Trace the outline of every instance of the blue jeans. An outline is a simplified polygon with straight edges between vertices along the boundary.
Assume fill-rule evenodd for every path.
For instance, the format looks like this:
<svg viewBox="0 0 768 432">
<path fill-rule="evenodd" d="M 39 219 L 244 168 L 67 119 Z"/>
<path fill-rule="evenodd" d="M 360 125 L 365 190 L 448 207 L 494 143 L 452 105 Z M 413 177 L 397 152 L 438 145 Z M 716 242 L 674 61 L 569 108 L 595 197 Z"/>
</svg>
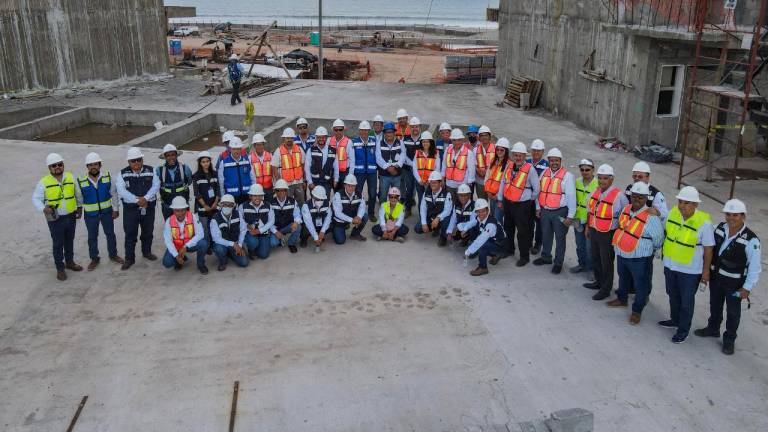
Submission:
<svg viewBox="0 0 768 432">
<path fill-rule="evenodd" d="M 256 254 L 260 259 L 264 259 L 268 258 L 270 252 L 271 244 L 270 238 L 271 234 L 255 236 L 247 232 L 244 241 L 245 245 L 248 250 L 249 254 Z"/>
<path fill-rule="evenodd" d="M 676 323 L 678 328 L 677 333 L 683 335 L 687 336 L 690 330 L 695 304 L 695 295 L 701 278 L 701 274 L 688 274 L 671 270 L 665 266 L 664 271 L 666 286 L 666 291 L 669 297 L 670 311 L 670 320 L 674 323 Z"/>
<path fill-rule="evenodd" d="M 288 235 L 286 242 L 288 246 L 295 246 L 299 239 L 301 231 L 301 226 L 295 231 L 291 234 L 291 225 L 287 225 L 287 226 L 280 229 L 278 231 L 285 235 Z M 273 233 L 270 237 L 270 243 L 271 247 L 276 247 L 280 245 L 280 241 Z"/>
<path fill-rule="evenodd" d="M 487 268 L 487 260 L 488 256 L 494 256 L 498 255 L 501 251 L 501 249 L 497 243 L 491 240 L 488 240 L 477 251 L 478 255 L 479 264 L 477 265 L 481 268 Z"/>
<path fill-rule="evenodd" d="M 541 225 L 542 235 L 542 241 L 541 258 L 553 260 L 553 264 L 562 266 L 564 259 L 566 248 L 566 236 L 569 228 L 559 219 L 567 217 L 568 210 L 566 206 L 556 210 L 541 209 L 541 215 L 540 219 L 537 223 L 537 230 Z M 552 249 L 553 239 L 556 244 L 554 259 L 552 257 Z"/>
<path fill-rule="evenodd" d="M 578 265 L 584 268 L 585 271 L 589 272 L 593 271 L 591 256 L 591 242 L 587 240 L 584 232 L 587 228 L 585 224 L 582 224 L 583 229 L 582 231 L 574 230 L 577 256 L 578 260 Z"/>
<path fill-rule="evenodd" d="M 498 202 L 495 198 L 491 198 L 489 201 L 489 205 L 493 211 L 493 214 L 498 223 L 502 226 L 504 226 L 504 211 L 502 207 L 501 210 L 498 206 Z"/>
<path fill-rule="evenodd" d="M 233 259 L 239 267 L 247 267 L 249 263 L 249 260 L 247 256 L 238 256 L 235 252 L 234 247 L 229 247 L 214 243 L 213 248 L 214 253 L 217 257 L 220 265 L 226 265 L 229 258 Z"/>
<path fill-rule="evenodd" d="M 446 237 L 447 233 L 446 232 L 448 225 L 450 221 L 450 218 L 446 218 L 441 220 L 438 227 L 439 237 Z M 424 234 L 422 225 L 420 221 L 415 225 L 414 229 L 417 234 Z M 428 217 L 427 224 L 430 233 L 433 231 L 431 227 L 431 221 Z"/>
<path fill-rule="evenodd" d="M 69 263 L 73 262 L 73 245 L 76 228 L 76 221 L 75 214 L 73 213 L 63 216 L 61 216 L 56 220 L 52 222 L 47 222 L 52 240 L 52 251 L 57 271 L 64 271 L 65 267 L 65 262 Z"/>
<path fill-rule="evenodd" d="M 390 187 L 394 186 L 395 187 L 400 188 L 401 184 L 401 175 L 393 176 L 386 175 L 382 175 L 379 179 L 379 202 L 383 203 L 387 201 L 387 195 Z"/>
<path fill-rule="evenodd" d="M 332 230 L 335 243 L 339 245 L 346 243 L 346 230 L 350 224 L 345 224 L 339 223 L 334 221 Z M 351 236 L 355 236 L 360 234 L 365 227 L 369 217 L 365 214 L 362 218 L 361 223 L 357 227 L 352 229 Z"/>
<path fill-rule="evenodd" d="M 107 242 L 108 253 L 110 258 L 117 256 L 117 251 L 116 238 L 114 230 L 114 221 L 112 218 L 112 212 L 97 214 L 92 216 L 84 215 L 84 220 L 88 234 L 89 255 L 92 261 L 99 259 L 98 240 L 99 226 L 101 223 Z"/>
<path fill-rule="evenodd" d="M 367 204 L 368 214 L 375 215 L 375 209 L 377 193 L 377 172 L 371 173 L 354 174 L 358 183 L 355 191 L 362 197 L 363 188 L 367 185 Z"/>
<path fill-rule="evenodd" d="M 401 200 L 405 207 L 406 211 L 411 211 L 413 204 L 415 191 L 414 187 L 415 183 L 415 178 L 413 177 L 412 168 L 404 166 L 401 181 L 402 185 L 401 192 L 402 193 Z"/>
<path fill-rule="evenodd" d="M 196 262 L 198 268 L 205 266 L 205 259 L 207 251 L 209 246 L 207 241 L 204 238 L 197 243 L 195 247 L 189 248 L 188 247 L 187 252 L 192 252 L 196 253 Z M 164 267 L 169 268 L 173 267 L 177 263 L 175 258 L 171 254 L 167 249 L 163 257 L 162 263 Z"/>
<path fill-rule="evenodd" d="M 635 289 L 635 298 L 632 307 L 632 311 L 638 314 L 641 314 L 646 304 L 652 288 L 651 280 L 652 276 L 651 264 L 654 256 L 639 258 L 624 258 L 617 255 L 617 271 L 619 282 L 617 296 L 621 301 L 626 302 L 631 288 Z"/>
</svg>

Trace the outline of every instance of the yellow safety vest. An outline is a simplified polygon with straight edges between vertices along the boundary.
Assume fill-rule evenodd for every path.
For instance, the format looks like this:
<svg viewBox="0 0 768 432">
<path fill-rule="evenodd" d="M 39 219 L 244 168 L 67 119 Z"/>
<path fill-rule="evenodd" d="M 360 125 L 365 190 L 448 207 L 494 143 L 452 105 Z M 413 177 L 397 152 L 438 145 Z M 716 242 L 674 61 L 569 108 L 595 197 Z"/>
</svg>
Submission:
<svg viewBox="0 0 768 432">
<path fill-rule="evenodd" d="M 582 176 L 576 180 L 576 191 L 577 209 L 575 213 L 575 218 L 579 220 L 583 223 L 587 223 L 588 207 L 588 201 L 590 196 L 598 186 L 597 178 L 593 177 L 592 181 L 585 187 Z"/>
<path fill-rule="evenodd" d="M 682 215 L 676 205 L 669 213 L 666 224 L 666 236 L 663 247 L 663 254 L 679 264 L 691 264 L 698 241 L 698 229 L 706 222 L 711 220 L 710 215 L 705 212 L 697 210 L 689 219 L 683 221 Z"/>
<path fill-rule="evenodd" d="M 63 208 L 67 213 L 71 213 L 75 211 L 77 206 L 75 195 L 75 186 L 72 173 L 64 172 L 61 184 L 50 174 L 44 176 L 41 180 L 44 187 L 46 205 L 56 208 Z"/>
<path fill-rule="evenodd" d="M 390 211 L 390 206 L 388 200 L 381 205 L 384 210 L 385 216 L 386 221 L 396 221 L 399 217 L 404 208 L 403 204 L 398 202 L 395 206 L 394 210 Z"/>
</svg>

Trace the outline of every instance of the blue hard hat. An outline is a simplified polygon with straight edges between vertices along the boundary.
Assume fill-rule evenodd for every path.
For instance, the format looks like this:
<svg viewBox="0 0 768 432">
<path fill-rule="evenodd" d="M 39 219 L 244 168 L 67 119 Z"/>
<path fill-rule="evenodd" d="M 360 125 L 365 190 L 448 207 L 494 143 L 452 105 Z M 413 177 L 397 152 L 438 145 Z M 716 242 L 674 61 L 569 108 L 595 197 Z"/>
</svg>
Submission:
<svg viewBox="0 0 768 432">
<path fill-rule="evenodd" d="M 395 125 L 391 122 L 386 122 L 383 127 L 383 131 L 389 131 L 387 130 L 395 131 L 396 129 Z"/>
<path fill-rule="evenodd" d="M 479 126 L 475 125 L 476 124 L 472 124 L 468 126 L 467 132 L 470 133 L 478 133 L 479 131 Z"/>
</svg>

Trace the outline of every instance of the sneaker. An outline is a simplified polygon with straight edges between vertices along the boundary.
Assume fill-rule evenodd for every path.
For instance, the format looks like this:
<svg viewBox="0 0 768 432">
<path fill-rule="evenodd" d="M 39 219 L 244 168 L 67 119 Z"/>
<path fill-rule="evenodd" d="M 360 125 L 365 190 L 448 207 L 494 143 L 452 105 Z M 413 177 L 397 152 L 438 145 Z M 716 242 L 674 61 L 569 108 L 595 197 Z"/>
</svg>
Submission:
<svg viewBox="0 0 768 432">
<path fill-rule="evenodd" d="M 471 271 L 470 270 L 470 275 L 475 276 L 479 276 L 484 275 L 489 273 L 488 269 L 486 268 L 485 268 L 478 267 Z"/>
<path fill-rule="evenodd" d="M 599 289 L 599 284 L 596 282 L 587 282 L 589 283 L 584 283 L 582 286 L 588 289 L 596 290 Z"/>
<path fill-rule="evenodd" d="M 598 301 L 604 300 L 610 296 L 610 293 L 602 291 L 598 291 L 598 293 L 594 294 L 592 297 L 593 300 Z"/>
<path fill-rule="evenodd" d="M 539 245 L 534 245 L 530 250 L 530 254 L 534 255 L 538 255 L 539 254 L 541 250 L 541 246 Z"/>
<path fill-rule="evenodd" d="M 529 259 L 526 259 L 522 258 L 517 260 L 516 265 L 518 267 L 522 267 L 526 265 L 529 261 Z"/>
<path fill-rule="evenodd" d="M 199 270 L 201 274 L 206 275 L 209 273 L 209 268 L 208 270 L 207 266 L 203 265 L 203 266 L 198 267 L 198 271 Z"/>
<path fill-rule="evenodd" d="M 560 274 L 562 270 L 562 265 L 557 265 L 557 264 L 552 267 L 551 272 L 553 274 Z"/>
<path fill-rule="evenodd" d="M 534 265 L 539 266 L 548 264 L 552 264 L 552 261 L 550 260 L 539 257 L 540 258 L 535 259 L 533 262 Z"/>
<path fill-rule="evenodd" d="M 297 253 L 297 247 L 294 245 L 290 245 L 288 246 L 290 253 Z"/>
<path fill-rule="evenodd" d="M 720 334 L 719 330 L 713 329 L 708 328 L 710 327 L 703 327 L 705 328 L 701 328 L 694 331 L 694 334 L 699 337 L 718 337 L 721 335 Z"/>
<path fill-rule="evenodd" d="M 616 299 L 606 302 L 606 306 L 613 308 L 621 308 L 629 306 L 627 301 L 621 301 L 620 299 L 616 298 Z"/>
<path fill-rule="evenodd" d="M 637 312 L 632 312 L 629 318 L 629 323 L 632 325 L 637 325 L 640 323 L 641 319 L 641 314 L 635 313 Z"/>
<path fill-rule="evenodd" d="M 577 274 L 575 273 L 580 273 L 585 271 L 584 267 L 580 265 L 579 265 L 572 267 L 569 269 L 570 273 Z"/>
<path fill-rule="evenodd" d="M 659 321 L 658 324 L 660 326 L 666 328 L 677 328 L 678 326 L 678 324 L 674 322 L 670 319 L 670 320 Z"/>
<path fill-rule="evenodd" d="M 677 332 L 671 339 L 672 342 L 676 344 L 680 344 L 684 342 L 687 338 L 687 334 L 684 334 Z"/>
<path fill-rule="evenodd" d="M 733 355 L 735 350 L 735 345 L 734 341 L 723 341 L 722 352 L 723 354 L 728 355 Z"/>
</svg>

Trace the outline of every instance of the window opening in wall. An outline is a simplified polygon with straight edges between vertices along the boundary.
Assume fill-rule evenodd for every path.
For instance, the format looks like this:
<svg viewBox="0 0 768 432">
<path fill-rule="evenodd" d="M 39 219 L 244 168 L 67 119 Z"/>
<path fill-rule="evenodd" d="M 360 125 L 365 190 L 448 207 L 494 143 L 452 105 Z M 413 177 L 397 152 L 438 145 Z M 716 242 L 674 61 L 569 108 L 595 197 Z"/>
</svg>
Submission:
<svg viewBox="0 0 768 432">
<path fill-rule="evenodd" d="M 680 110 L 680 104 L 682 95 L 684 76 L 684 66 L 678 65 L 665 65 L 661 67 L 659 81 L 659 85 L 656 115 L 662 117 L 675 117 L 679 116 Z"/>
</svg>

